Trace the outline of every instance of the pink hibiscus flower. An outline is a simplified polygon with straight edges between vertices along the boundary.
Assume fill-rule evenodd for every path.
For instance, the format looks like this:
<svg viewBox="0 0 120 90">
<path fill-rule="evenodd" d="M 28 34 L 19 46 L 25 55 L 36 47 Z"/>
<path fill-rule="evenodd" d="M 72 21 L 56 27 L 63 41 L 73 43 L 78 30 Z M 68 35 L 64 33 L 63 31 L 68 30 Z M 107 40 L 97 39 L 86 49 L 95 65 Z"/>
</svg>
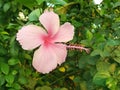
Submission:
<svg viewBox="0 0 120 90">
<path fill-rule="evenodd" d="M 41 24 L 45 27 L 43 28 L 39 26 L 33 25 L 28 25 L 21 28 L 22 29 L 18 31 L 17 35 L 17 39 L 21 45 L 23 49 L 27 50 L 31 50 L 36 48 L 39 47 L 35 52 L 33 57 L 33 61 L 32 64 L 35 69 L 39 72 L 44 73 L 42 74 L 48 73 L 57 67 L 58 63 L 59 65 L 66 61 L 65 60 L 67 55 L 67 49 L 66 51 L 67 46 L 61 42 L 67 42 L 73 39 L 74 33 L 74 26 L 67 22 L 64 24 L 60 26 L 59 16 L 55 13 L 52 11 L 45 11 L 39 18 Z"/>
</svg>

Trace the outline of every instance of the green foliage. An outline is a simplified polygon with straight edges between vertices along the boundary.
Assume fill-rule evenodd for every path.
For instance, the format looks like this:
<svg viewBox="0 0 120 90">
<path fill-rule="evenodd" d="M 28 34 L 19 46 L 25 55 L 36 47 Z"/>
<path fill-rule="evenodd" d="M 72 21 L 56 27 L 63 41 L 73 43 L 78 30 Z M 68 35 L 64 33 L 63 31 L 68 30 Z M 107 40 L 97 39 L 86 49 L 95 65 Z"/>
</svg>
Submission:
<svg viewBox="0 0 120 90">
<path fill-rule="evenodd" d="M 4 63 L 0 63 L 1 68 L 1 72 L 7 75 L 9 72 L 9 68 L 8 64 Z"/>
<path fill-rule="evenodd" d="M 92 0 L 0 0 L 0 90 L 120 90 L 120 0 L 105 0 L 99 5 L 95 5 Z M 43 13 L 45 9 L 53 6 L 55 12 L 59 14 L 61 23 L 62 24 L 65 22 L 71 22 L 75 27 L 75 35 L 73 40 L 68 43 L 73 43 L 80 44 L 86 47 L 90 48 L 90 53 L 83 52 L 77 51 L 68 51 L 68 55 L 65 63 L 60 66 L 55 70 L 48 74 L 43 75 L 35 71 L 32 66 L 32 61 L 33 51 L 24 51 L 16 40 L 16 34 L 21 27 L 27 24 L 35 23 L 33 24 L 40 24 L 38 19 L 42 12 Z M 24 18 L 20 17 L 19 12 L 22 12 L 25 16 Z"/>
<path fill-rule="evenodd" d="M 38 21 L 39 19 L 40 14 L 40 10 L 38 9 L 37 9 L 33 11 L 28 15 L 30 16 L 28 16 L 30 21 Z"/>
</svg>

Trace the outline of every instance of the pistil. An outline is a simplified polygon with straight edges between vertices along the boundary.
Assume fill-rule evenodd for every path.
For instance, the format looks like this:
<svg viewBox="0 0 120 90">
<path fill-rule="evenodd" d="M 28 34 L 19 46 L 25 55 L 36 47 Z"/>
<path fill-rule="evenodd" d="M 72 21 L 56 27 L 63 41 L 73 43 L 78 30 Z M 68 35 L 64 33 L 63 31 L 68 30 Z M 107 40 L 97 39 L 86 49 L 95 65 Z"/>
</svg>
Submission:
<svg viewBox="0 0 120 90">
<path fill-rule="evenodd" d="M 67 47 L 67 49 L 74 50 L 78 50 L 83 51 L 84 50 L 88 53 L 91 51 L 89 49 L 82 46 L 78 44 L 68 44 Z"/>
</svg>

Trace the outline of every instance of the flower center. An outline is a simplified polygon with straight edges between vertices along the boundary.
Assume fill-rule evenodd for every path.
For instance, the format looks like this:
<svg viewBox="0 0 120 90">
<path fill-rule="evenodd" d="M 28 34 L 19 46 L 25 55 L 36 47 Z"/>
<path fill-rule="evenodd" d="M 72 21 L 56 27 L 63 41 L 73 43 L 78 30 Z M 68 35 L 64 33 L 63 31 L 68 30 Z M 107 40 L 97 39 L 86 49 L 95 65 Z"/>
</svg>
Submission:
<svg viewBox="0 0 120 90">
<path fill-rule="evenodd" d="M 51 36 L 49 35 L 43 37 L 45 47 L 46 46 L 47 46 L 51 43 L 53 43 L 52 40 Z"/>
</svg>

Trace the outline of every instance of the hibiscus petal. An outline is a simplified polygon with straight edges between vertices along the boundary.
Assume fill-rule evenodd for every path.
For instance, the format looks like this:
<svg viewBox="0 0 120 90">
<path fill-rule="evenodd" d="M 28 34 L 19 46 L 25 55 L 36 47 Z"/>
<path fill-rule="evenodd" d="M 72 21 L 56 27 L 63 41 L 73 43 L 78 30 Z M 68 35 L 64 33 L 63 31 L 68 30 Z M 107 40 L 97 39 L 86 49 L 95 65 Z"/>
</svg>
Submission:
<svg viewBox="0 0 120 90">
<path fill-rule="evenodd" d="M 57 62 L 59 65 L 63 63 L 63 61 L 64 63 L 67 55 L 66 45 L 62 44 L 56 44 L 54 45 L 53 45 L 52 49 L 56 55 L 57 57 Z"/>
<path fill-rule="evenodd" d="M 57 42 L 67 42 L 73 39 L 74 33 L 74 26 L 67 22 L 65 24 L 61 25 L 61 26 L 59 30 L 53 38 L 54 40 L 52 41 Z"/>
<path fill-rule="evenodd" d="M 66 57 L 67 53 L 65 45 L 59 44 L 49 44 L 51 45 L 47 46 L 42 45 L 39 49 L 35 51 L 33 59 L 33 67 L 39 72 L 44 73 L 42 74 L 48 73 L 57 67 L 57 63 L 60 64 L 64 62 Z"/>
<path fill-rule="evenodd" d="M 46 29 L 48 31 L 49 35 L 53 35 L 58 31 L 59 27 L 59 16 L 52 11 L 48 12 L 50 11 L 47 11 L 45 12 L 41 15 L 39 19 L 41 23 Z"/>
<path fill-rule="evenodd" d="M 26 25 L 28 26 L 24 26 L 21 30 L 18 31 L 17 35 L 17 39 L 22 46 L 22 48 L 26 50 L 30 50 L 36 48 L 37 47 L 44 42 L 43 38 L 42 37 L 47 34 L 44 29 L 35 25 Z"/>
<path fill-rule="evenodd" d="M 43 44 L 39 49 L 35 51 L 33 58 L 33 63 L 32 63 L 34 68 L 39 72 L 44 74 L 47 73 L 48 73 L 57 67 L 57 62 L 55 53 L 52 51 L 51 52 L 51 48 L 44 47 Z"/>
</svg>

